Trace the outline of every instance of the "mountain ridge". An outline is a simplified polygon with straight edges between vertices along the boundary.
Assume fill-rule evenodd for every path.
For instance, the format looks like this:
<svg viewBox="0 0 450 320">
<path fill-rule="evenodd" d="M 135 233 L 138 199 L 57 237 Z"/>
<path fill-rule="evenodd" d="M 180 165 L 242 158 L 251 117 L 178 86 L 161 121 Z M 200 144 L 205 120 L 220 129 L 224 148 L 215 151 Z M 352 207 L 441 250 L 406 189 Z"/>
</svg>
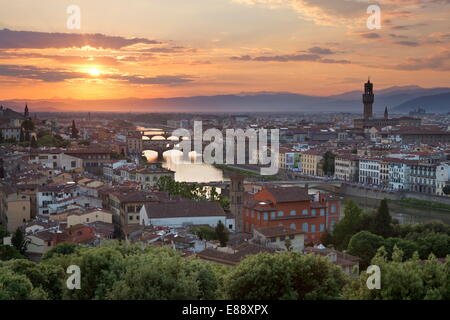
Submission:
<svg viewBox="0 0 450 320">
<path fill-rule="evenodd" d="M 223 112 L 271 112 L 275 110 L 281 112 L 337 112 L 362 112 L 362 91 L 356 90 L 333 95 L 325 96 L 308 95 L 299 93 L 262 91 L 256 92 L 243 92 L 236 94 L 225 94 L 205 96 L 195 96 L 164 98 L 138 98 L 102 99 L 95 100 L 89 99 L 62 99 L 58 98 L 50 99 L 16 99 L 0 100 L 0 103 L 7 107 L 21 111 L 26 102 L 36 112 L 92 111 L 153 112 L 204 112 L 208 111 Z M 420 102 L 422 108 L 427 109 L 427 104 L 431 103 L 430 108 L 434 110 L 436 104 L 440 106 L 442 112 L 450 112 L 450 105 L 437 101 L 441 98 L 433 96 L 450 93 L 450 88 L 445 87 L 427 88 L 411 85 L 409 86 L 398 86 L 381 89 L 375 92 L 374 113 L 382 113 L 386 105 L 390 111 L 404 113 L 418 107 L 416 104 Z M 423 98 L 417 102 L 413 100 Z M 445 95 L 440 99 L 446 99 Z"/>
</svg>

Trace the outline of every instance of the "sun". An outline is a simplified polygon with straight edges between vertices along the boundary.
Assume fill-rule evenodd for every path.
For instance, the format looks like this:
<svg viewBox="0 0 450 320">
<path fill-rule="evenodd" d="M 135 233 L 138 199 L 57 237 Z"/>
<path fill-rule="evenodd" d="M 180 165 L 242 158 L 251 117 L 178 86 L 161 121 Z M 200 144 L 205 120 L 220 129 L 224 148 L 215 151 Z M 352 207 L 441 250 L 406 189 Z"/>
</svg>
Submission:
<svg viewBox="0 0 450 320">
<path fill-rule="evenodd" d="M 101 72 L 98 68 L 94 67 L 93 67 L 89 69 L 88 68 L 88 72 L 91 76 L 96 77 L 100 76 Z"/>
</svg>

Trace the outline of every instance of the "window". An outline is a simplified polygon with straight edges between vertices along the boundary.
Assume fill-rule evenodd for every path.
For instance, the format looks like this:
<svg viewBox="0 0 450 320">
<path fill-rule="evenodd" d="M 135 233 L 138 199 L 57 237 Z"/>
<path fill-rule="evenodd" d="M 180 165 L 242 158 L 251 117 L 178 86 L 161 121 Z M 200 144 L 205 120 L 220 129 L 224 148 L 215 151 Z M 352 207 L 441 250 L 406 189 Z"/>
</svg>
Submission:
<svg viewBox="0 0 450 320">
<path fill-rule="evenodd" d="M 320 224 L 320 232 L 323 232 L 324 230 L 324 224 Z"/>
<path fill-rule="evenodd" d="M 285 241 L 285 236 L 281 236 L 280 239 L 280 241 Z"/>
<path fill-rule="evenodd" d="M 303 223 L 302 226 L 302 231 L 304 232 L 308 232 L 308 223 Z"/>
<path fill-rule="evenodd" d="M 316 216 L 316 209 L 312 209 L 311 212 L 312 216 Z"/>
<path fill-rule="evenodd" d="M 268 213 L 266 212 L 264 212 L 264 220 L 268 220 Z"/>
<path fill-rule="evenodd" d="M 72 168 L 76 167 L 76 161 L 71 161 L 71 166 Z"/>
<path fill-rule="evenodd" d="M 295 216 L 296 214 L 296 210 L 291 210 L 290 213 L 291 216 Z"/>
<path fill-rule="evenodd" d="M 275 219 L 276 215 L 276 212 L 272 211 L 274 212 L 271 212 L 271 219 Z"/>
<path fill-rule="evenodd" d="M 292 240 L 296 237 L 294 235 L 290 235 L 289 238 L 291 240 Z"/>
<path fill-rule="evenodd" d="M 316 226 L 317 225 L 313 224 L 311 226 L 311 232 L 316 232 Z"/>
<path fill-rule="evenodd" d="M 290 226 L 290 228 L 295 230 L 296 228 L 296 224 L 294 223 L 293 222 Z"/>
<path fill-rule="evenodd" d="M 325 212 L 325 209 L 321 208 L 323 209 L 320 209 L 320 215 L 323 216 L 324 216 Z"/>
<path fill-rule="evenodd" d="M 278 214 L 279 218 L 280 217 L 284 216 L 284 212 L 283 211 L 279 211 Z"/>
<path fill-rule="evenodd" d="M 308 209 L 304 209 L 302 212 L 303 215 L 307 215 L 308 213 Z"/>
<path fill-rule="evenodd" d="M 129 217 L 129 220 L 133 220 L 133 216 L 131 214 Z"/>
<path fill-rule="evenodd" d="M 331 206 L 331 213 L 336 213 L 336 206 L 337 205 L 333 204 Z"/>
</svg>

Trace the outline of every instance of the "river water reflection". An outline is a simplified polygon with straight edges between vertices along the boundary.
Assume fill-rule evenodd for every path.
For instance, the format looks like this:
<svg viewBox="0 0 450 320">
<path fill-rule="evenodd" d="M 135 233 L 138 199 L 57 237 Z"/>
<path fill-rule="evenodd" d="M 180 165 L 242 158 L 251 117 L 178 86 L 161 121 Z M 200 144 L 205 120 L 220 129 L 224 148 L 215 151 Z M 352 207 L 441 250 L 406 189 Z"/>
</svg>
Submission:
<svg viewBox="0 0 450 320">
<path fill-rule="evenodd" d="M 182 152 L 177 150 L 168 150 L 163 155 L 164 160 L 163 163 L 163 167 L 175 172 L 175 180 L 181 182 L 196 182 L 200 183 L 205 182 L 220 181 L 224 181 L 224 178 L 222 170 L 218 169 L 211 165 L 203 163 L 194 163 L 196 156 L 195 150 L 190 153 L 190 161 L 183 161 L 182 156 Z M 143 153 L 149 163 L 156 162 L 158 158 L 158 152 L 150 150 L 145 150 Z"/>
</svg>

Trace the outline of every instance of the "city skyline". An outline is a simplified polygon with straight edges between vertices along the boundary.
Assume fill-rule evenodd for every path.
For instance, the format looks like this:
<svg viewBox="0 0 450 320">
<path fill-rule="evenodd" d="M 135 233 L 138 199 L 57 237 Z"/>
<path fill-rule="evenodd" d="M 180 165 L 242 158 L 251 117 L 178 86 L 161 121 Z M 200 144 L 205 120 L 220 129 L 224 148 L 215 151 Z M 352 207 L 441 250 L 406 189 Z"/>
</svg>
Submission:
<svg viewBox="0 0 450 320">
<path fill-rule="evenodd" d="M 67 29 L 67 7 L 72 3 L 54 1 L 44 6 L 27 1 L 1 2 L 4 9 L 0 14 L 0 99 L 83 99 L 161 98 L 237 94 L 243 92 L 288 92 L 318 96 L 324 96 L 359 90 L 362 82 L 369 76 L 377 81 L 377 90 L 394 86 L 417 85 L 426 88 L 448 86 L 447 73 L 450 67 L 446 11 L 448 1 L 403 1 L 387 0 L 379 1 L 382 20 L 381 29 L 369 30 L 366 25 L 368 1 L 315 1 L 240 0 L 194 1 L 137 1 L 128 7 L 117 1 L 77 1 L 81 15 L 81 29 Z"/>
</svg>

